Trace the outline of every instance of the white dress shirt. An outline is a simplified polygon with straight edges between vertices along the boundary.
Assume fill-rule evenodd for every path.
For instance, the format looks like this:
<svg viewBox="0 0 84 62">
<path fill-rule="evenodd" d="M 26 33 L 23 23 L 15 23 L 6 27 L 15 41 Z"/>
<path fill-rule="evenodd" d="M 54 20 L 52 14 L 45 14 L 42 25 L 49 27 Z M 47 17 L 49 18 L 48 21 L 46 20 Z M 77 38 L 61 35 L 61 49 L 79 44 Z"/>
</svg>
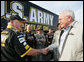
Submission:
<svg viewBox="0 0 84 62">
<path fill-rule="evenodd" d="M 65 30 L 64 28 L 64 33 L 62 35 L 60 39 L 60 44 L 58 49 L 60 54 L 61 54 L 62 49 L 65 38 L 68 32 L 69 27 L 68 26 Z"/>
</svg>

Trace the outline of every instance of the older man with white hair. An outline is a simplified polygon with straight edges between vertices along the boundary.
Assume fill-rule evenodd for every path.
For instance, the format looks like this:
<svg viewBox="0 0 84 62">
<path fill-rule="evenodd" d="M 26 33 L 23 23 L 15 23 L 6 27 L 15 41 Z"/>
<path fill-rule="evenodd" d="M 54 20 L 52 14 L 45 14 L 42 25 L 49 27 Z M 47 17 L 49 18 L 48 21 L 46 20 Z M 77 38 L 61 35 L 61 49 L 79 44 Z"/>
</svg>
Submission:
<svg viewBox="0 0 84 62">
<path fill-rule="evenodd" d="M 74 12 L 70 10 L 64 10 L 64 11 L 60 13 L 59 18 L 59 22 L 61 26 L 63 29 L 64 30 L 61 30 L 61 33 L 59 34 L 61 34 L 58 39 L 56 39 L 57 42 L 53 43 L 55 44 L 52 44 L 46 48 L 44 49 L 43 54 L 47 54 L 48 50 L 52 50 L 57 47 L 56 43 L 59 43 L 58 47 L 59 55 L 59 61 L 83 61 L 83 25 L 76 21 L 75 20 Z M 62 33 L 62 31 L 65 31 L 63 33 L 63 35 Z"/>
</svg>

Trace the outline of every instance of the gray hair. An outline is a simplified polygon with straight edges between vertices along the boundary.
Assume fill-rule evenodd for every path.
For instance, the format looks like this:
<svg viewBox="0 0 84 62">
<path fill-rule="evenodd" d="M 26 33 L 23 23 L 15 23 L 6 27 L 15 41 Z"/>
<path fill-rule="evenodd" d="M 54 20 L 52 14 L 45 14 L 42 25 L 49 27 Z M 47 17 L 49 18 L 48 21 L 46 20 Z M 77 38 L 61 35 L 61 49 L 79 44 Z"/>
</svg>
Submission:
<svg viewBox="0 0 84 62">
<path fill-rule="evenodd" d="M 63 11 L 66 17 L 67 16 L 71 16 L 73 20 L 75 20 L 75 16 L 73 11 L 71 10 L 65 10 Z"/>
</svg>

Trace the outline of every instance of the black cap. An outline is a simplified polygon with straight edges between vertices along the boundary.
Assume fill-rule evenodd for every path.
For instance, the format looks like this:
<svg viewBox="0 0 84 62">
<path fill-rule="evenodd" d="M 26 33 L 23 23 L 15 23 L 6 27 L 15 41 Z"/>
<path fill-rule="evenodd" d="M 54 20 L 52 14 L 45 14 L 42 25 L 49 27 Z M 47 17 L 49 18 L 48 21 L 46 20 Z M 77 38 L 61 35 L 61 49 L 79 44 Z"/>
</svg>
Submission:
<svg viewBox="0 0 84 62">
<path fill-rule="evenodd" d="M 17 20 L 23 23 L 25 23 L 27 21 L 23 19 L 18 15 L 11 15 L 9 19 L 10 20 Z"/>
</svg>

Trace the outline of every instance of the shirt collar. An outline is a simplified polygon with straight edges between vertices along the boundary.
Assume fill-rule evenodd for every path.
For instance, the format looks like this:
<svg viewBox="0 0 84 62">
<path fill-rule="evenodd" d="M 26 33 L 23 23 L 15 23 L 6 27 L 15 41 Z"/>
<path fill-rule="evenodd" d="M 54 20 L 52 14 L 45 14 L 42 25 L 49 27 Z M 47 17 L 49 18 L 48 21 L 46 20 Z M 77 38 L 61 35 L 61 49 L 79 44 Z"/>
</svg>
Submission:
<svg viewBox="0 0 84 62">
<path fill-rule="evenodd" d="M 68 30 L 70 26 L 69 26 L 65 29 L 63 30 L 66 31 Z"/>
<path fill-rule="evenodd" d="M 7 28 L 12 28 L 12 25 L 7 25 Z"/>
<path fill-rule="evenodd" d="M 20 32 L 21 31 L 17 28 L 12 26 L 13 25 L 8 25 L 7 28 L 14 28 L 15 30 Z"/>
</svg>

